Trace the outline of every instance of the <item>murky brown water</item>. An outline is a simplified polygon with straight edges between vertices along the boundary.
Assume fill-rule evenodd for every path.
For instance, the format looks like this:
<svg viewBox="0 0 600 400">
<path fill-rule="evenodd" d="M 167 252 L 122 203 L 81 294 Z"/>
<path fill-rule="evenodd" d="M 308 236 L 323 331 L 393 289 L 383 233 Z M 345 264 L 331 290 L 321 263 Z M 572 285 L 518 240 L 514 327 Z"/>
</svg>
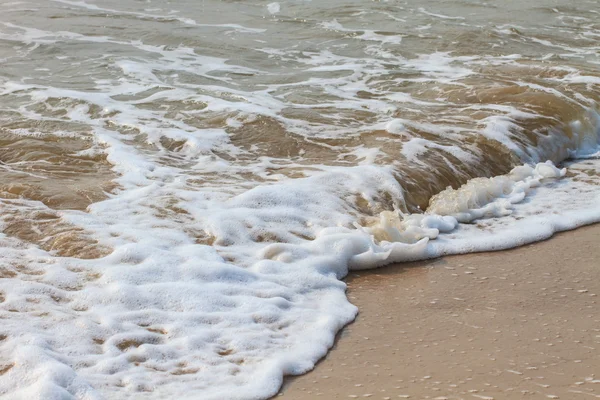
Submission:
<svg viewBox="0 0 600 400">
<path fill-rule="evenodd" d="M 319 169 L 322 165 L 355 165 L 366 159 L 363 150 L 371 150 L 368 162 L 393 166 L 406 192 L 406 208 L 425 207 L 430 196 L 449 185 L 455 187 L 471 177 L 497 175 L 524 161 L 562 160 L 582 139 L 574 139 L 569 123 L 586 119 L 587 109 L 598 106 L 598 15 L 593 2 L 537 1 L 533 3 L 511 2 L 498 6 L 468 2 L 438 3 L 384 2 L 367 5 L 357 1 L 320 4 L 286 4 L 275 11 L 262 4 L 183 2 L 175 12 L 157 1 L 143 5 L 107 1 L 99 5 L 68 1 L 7 3 L 0 37 L 3 91 L 0 96 L 2 197 L 40 201 L 52 209 L 83 209 L 116 186 L 117 171 L 111 171 L 98 130 L 107 130 L 133 151 L 141 151 L 155 164 L 181 167 L 186 174 L 232 185 L 243 174 L 243 187 L 268 180 L 270 175 L 303 176 L 303 170 Z M 201 142 L 204 130 L 218 130 L 222 136 L 216 145 L 208 143 L 201 152 L 215 163 L 221 160 L 233 164 L 229 171 L 190 171 L 194 161 L 185 151 L 189 136 Z M 485 132 L 486 128 L 504 136 L 505 144 Z M 419 160 L 407 149 L 407 143 L 414 143 Z M 595 128 L 587 125 L 583 131 L 592 137 Z M 396 119 L 396 127 L 384 128 Z M 267 159 L 269 166 L 255 162 Z"/>
</svg>

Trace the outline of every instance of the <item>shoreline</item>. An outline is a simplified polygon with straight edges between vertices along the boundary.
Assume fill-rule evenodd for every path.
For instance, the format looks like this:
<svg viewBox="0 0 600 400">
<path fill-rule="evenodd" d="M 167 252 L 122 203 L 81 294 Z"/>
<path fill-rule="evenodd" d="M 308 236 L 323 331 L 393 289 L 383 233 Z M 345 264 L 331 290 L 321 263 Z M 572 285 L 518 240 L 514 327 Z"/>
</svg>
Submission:
<svg viewBox="0 0 600 400">
<path fill-rule="evenodd" d="M 451 256 L 419 262 L 392 265 L 374 270 L 351 272 L 345 279 L 348 285 L 347 298 L 360 309 L 357 319 L 342 330 L 330 352 L 307 374 L 285 378 L 277 398 L 305 400 L 317 397 L 329 399 L 356 398 L 391 399 L 407 398 L 428 399 L 453 399 L 568 398 L 600 398 L 600 313 L 597 308 L 600 295 L 600 223 L 557 234 L 547 240 L 508 250 Z"/>
</svg>

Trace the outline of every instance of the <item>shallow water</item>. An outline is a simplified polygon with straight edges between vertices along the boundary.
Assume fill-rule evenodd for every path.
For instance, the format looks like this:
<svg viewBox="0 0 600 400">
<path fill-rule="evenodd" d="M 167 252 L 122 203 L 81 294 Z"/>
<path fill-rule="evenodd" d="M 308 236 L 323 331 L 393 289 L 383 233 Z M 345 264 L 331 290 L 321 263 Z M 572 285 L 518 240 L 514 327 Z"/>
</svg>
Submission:
<svg viewBox="0 0 600 400">
<path fill-rule="evenodd" d="M 600 219 L 597 156 L 600 140 L 600 12 L 595 1 L 506 1 L 501 5 L 468 1 L 291 1 L 250 3 L 237 1 L 35 1 L 4 2 L 0 24 L 0 317 L 5 322 L 0 330 L 0 393 L 11 397 L 118 398 L 125 397 L 264 398 L 276 392 L 283 374 L 306 372 L 331 344 L 334 333 L 353 318 L 357 310 L 345 299 L 342 278 L 349 268 L 368 268 L 394 261 L 514 246 Z M 543 166 L 511 178 L 478 179 L 508 174 L 515 166 L 584 157 L 565 174 L 543 174 Z M 455 189 L 468 182 L 466 189 L 439 195 L 428 219 L 421 216 L 433 196 L 450 186 Z"/>
</svg>

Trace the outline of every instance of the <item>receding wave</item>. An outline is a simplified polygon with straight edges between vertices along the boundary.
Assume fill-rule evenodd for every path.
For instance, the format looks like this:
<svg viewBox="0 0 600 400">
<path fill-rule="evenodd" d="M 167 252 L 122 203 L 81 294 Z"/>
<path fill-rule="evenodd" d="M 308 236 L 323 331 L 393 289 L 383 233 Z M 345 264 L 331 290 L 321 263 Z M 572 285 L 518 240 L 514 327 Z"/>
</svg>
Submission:
<svg viewBox="0 0 600 400">
<path fill-rule="evenodd" d="M 170 4 L 166 2 L 34 0 L 4 4 L 0 25 L 0 320 L 0 394 L 12 398 L 180 398 L 227 399 L 265 398 L 276 393 L 284 375 L 305 373 L 330 349 L 336 332 L 355 317 L 357 309 L 346 299 L 343 278 L 349 270 L 466 252 L 504 249 L 547 238 L 556 232 L 600 221 L 600 59 L 600 29 L 591 6 L 541 0 L 498 6 L 458 1 L 356 4 L 344 1 L 249 4 L 236 1 Z"/>
</svg>

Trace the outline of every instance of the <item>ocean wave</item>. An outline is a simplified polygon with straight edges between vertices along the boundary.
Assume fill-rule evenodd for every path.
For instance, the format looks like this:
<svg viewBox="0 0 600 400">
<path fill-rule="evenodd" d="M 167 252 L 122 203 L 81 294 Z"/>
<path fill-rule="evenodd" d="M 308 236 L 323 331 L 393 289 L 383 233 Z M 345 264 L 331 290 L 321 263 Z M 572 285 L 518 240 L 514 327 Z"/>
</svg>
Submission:
<svg viewBox="0 0 600 400">
<path fill-rule="evenodd" d="M 0 227 L 0 394 L 9 398 L 265 398 L 277 393 L 284 375 L 306 373 L 332 346 L 335 334 L 358 312 L 346 297 L 342 279 L 350 270 L 467 252 L 504 249 L 547 238 L 556 232 L 600 221 L 600 128 L 597 62 L 599 29 L 584 8 L 565 3 L 553 9 L 522 4 L 499 7 L 452 3 L 371 4 L 296 2 L 244 4 L 240 2 L 187 2 L 174 6 L 158 0 L 151 10 L 136 2 L 58 0 L 53 2 L 8 3 L 0 24 Z"/>
</svg>

